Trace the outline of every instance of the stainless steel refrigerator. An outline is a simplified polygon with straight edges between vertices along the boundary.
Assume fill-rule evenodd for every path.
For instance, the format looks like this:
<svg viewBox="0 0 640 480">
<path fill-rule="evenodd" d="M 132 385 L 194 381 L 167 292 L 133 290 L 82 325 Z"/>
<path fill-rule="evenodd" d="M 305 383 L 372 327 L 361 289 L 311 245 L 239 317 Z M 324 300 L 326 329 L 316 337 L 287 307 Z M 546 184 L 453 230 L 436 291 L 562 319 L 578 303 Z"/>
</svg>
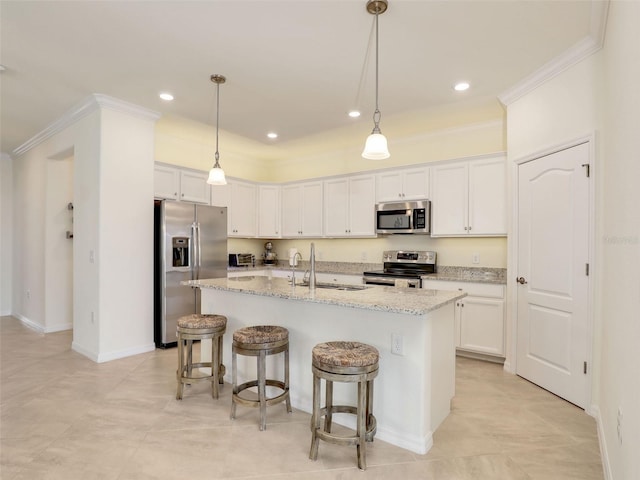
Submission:
<svg viewBox="0 0 640 480">
<path fill-rule="evenodd" d="M 227 248 L 227 208 L 166 200 L 155 200 L 154 281 L 154 339 L 157 347 L 165 348 L 177 345 L 176 336 L 177 319 L 181 316 L 200 312 L 200 289 L 182 285 L 181 282 L 187 280 L 226 277 L 228 261 Z"/>
</svg>

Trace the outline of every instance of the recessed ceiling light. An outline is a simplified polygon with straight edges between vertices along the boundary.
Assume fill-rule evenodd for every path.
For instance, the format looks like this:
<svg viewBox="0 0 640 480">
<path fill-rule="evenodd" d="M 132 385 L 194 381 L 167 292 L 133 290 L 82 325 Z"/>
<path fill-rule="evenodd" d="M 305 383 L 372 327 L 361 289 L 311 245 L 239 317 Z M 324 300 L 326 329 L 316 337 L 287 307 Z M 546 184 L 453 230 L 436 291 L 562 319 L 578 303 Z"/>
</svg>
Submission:
<svg viewBox="0 0 640 480">
<path fill-rule="evenodd" d="M 348 113 L 348 115 L 352 118 L 358 118 L 361 114 L 360 112 L 356 110 L 353 110 Z"/>
<path fill-rule="evenodd" d="M 174 97 L 172 94 L 165 92 L 161 93 L 160 92 L 159 97 L 163 100 L 167 101 L 171 101 L 175 98 Z"/>
<path fill-rule="evenodd" d="M 267 137 L 271 139 L 275 139 L 278 138 L 278 134 L 274 132 L 269 132 L 267 135 Z"/>
<path fill-rule="evenodd" d="M 453 88 L 457 91 L 464 91 L 470 88 L 470 84 L 466 82 L 458 82 L 460 83 L 456 83 Z"/>
</svg>

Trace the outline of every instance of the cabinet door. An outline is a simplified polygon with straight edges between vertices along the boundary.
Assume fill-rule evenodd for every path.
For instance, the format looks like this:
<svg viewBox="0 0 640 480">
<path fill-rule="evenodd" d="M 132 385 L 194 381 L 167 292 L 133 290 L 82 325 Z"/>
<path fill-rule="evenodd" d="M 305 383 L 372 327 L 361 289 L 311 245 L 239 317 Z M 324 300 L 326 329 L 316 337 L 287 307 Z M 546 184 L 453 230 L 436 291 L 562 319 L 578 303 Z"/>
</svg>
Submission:
<svg viewBox="0 0 640 480">
<path fill-rule="evenodd" d="M 208 174 L 204 173 L 187 171 L 180 171 L 180 200 L 204 204 L 210 204 L 211 187 L 207 182 Z"/>
<path fill-rule="evenodd" d="M 280 236 L 280 187 L 273 185 L 260 185 L 258 188 L 258 236 L 263 237 L 276 238 Z"/>
<path fill-rule="evenodd" d="M 394 171 L 390 172 L 383 172 L 376 175 L 377 188 L 376 201 L 380 202 L 399 201 L 403 201 L 403 193 L 402 174 L 398 171 Z"/>
<path fill-rule="evenodd" d="M 430 171 L 428 167 L 424 167 L 425 168 L 410 169 L 403 172 L 403 192 L 402 194 L 403 200 L 420 200 L 429 198 L 429 175 Z"/>
<path fill-rule="evenodd" d="M 177 169 L 160 165 L 154 165 L 154 196 L 157 198 L 161 198 L 177 200 L 179 199 L 180 182 L 180 173 Z"/>
<path fill-rule="evenodd" d="M 422 167 L 386 172 L 382 172 L 376 175 L 376 201 L 380 202 L 413 200 L 429 198 L 429 167 Z"/>
<path fill-rule="evenodd" d="M 287 185 L 282 187 L 281 194 L 281 229 L 283 237 L 297 237 L 302 234 L 301 219 L 301 205 L 302 189 L 301 185 Z"/>
<path fill-rule="evenodd" d="M 432 167 L 432 202 L 431 209 L 432 213 L 431 236 L 468 235 L 468 222 L 467 218 L 468 206 L 468 166 L 466 162 L 441 165 Z"/>
<path fill-rule="evenodd" d="M 305 237 L 321 237 L 323 232 L 323 186 L 322 181 L 306 183 L 301 185 L 300 195 L 301 217 L 300 215 L 301 235 Z"/>
<path fill-rule="evenodd" d="M 506 161 L 503 156 L 498 158 L 479 161 L 474 161 L 469 164 L 469 234 L 474 235 L 507 235 L 506 217 Z"/>
<path fill-rule="evenodd" d="M 231 228 L 228 232 L 230 236 L 248 237 L 252 237 L 256 236 L 256 185 L 234 181 L 231 185 L 232 189 L 231 206 L 229 207 L 231 220 Z"/>
<path fill-rule="evenodd" d="M 345 178 L 338 179 L 326 180 L 324 183 L 324 230 L 325 236 L 332 237 L 342 237 L 349 236 L 349 181 Z"/>
<path fill-rule="evenodd" d="M 350 178 L 349 183 L 349 236 L 375 236 L 375 179 L 374 175 L 364 175 Z"/>
<path fill-rule="evenodd" d="M 477 352 L 504 356 L 504 301 L 500 300 L 469 296 L 460 300 L 460 348 Z"/>
</svg>

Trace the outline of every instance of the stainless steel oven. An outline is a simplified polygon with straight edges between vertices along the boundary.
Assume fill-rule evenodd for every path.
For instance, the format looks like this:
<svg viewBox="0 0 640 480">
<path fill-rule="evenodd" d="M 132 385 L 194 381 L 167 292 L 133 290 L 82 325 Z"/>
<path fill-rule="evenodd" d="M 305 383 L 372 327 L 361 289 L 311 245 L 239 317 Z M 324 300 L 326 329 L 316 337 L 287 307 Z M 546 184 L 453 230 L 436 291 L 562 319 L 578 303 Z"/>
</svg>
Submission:
<svg viewBox="0 0 640 480">
<path fill-rule="evenodd" d="M 436 272 L 436 253 L 432 251 L 385 251 L 383 254 L 383 265 L 384 269 L 379 271 L 369 271 L 363 273 L 363 280 L 364 284 L 377 285 L 396 286 L 410 288 L 421 288 L 421 276 Z"/>
</svg>

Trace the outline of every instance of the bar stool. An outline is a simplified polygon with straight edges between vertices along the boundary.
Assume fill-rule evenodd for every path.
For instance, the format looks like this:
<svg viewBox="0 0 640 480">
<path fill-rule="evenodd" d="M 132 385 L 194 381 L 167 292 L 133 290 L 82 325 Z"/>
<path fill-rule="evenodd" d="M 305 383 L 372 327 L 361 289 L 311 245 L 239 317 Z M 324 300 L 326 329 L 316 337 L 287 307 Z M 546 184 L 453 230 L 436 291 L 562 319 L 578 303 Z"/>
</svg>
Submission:
<svg viewBox="0 0 640 480">
<path fill-rule="evenodd" d="M 177 338 L 178 350 L 177 389 L 176 400 L 182 400 L 184 384 L 190 384 L 201 381 L 210 381 L 212 386 L 212 398 L 217 399 L 219 395 L 218 384 L 222 384 L 225 368 L 222 362 L 223 335 L 226 330 L 227 318 L 221 315 L 205 314 L 193 314 L 178 318 L 177 324 Z M 211 362 L 193 362 L 193 340 L 212 339 L 212 353 Z M 200 375 L 194 376 L 193 369 L 211 368 L 211 375 Z"/>
<path fill-rule="evenodd" d="M 233 388 L 231 414 L 231 419 L 235 419 L 237 404 L 260 408 L 260 431 L 266 430 L 266 407 L 285 401 L 287 412 L 292 413 L 289 391 L 289 350 L 288 331 L 285 327 L 265 325 L 245 327 L 235 331 L 233 335 L 232 354 L 232 376 Z M 237 384 L 237 354 L 257 357 L 257 373 L 258 379 L 246 382 L 240 385 Z M 284 352 L 284 381 L 275 380 L 266 378 L 266 356 L 275 354 Z M 240 397 L 240 392 L 252 387 L 258 387 L 258 399 L 254 400 Z M 266 398 L 266 386 L 277 387 L 283 391 L 275 397 Z"/>
<path fill-rule="evenodd" d="M 366 470 L 366 441 L 373 441 L 378 426 L 373 412 L 373 380 L 379 373 L 379 354 L 376 348 L 359 342 L 333 341 L 316 345 L 312 351 L 313 391 L 313 409 L 311 423 L 312 439 L 309 459 L 317 460 L 319 440 L 340 445 L 356 445 L 358 467 L 362 470 Z M 333 382 L 352 382 L 358 384 L 357 406 L 333 405 Z M 336 435 L 331 433 L 333 413 L 347 413 L 356 415 L 357 425 L 355 434 L 351 436 Z M 325 380 L 326 385 L 325 406 L 321 408 L 321 379 Z M 326 417 L 323 430 L 320 425 L 322 416 Z"/>
</svg>

